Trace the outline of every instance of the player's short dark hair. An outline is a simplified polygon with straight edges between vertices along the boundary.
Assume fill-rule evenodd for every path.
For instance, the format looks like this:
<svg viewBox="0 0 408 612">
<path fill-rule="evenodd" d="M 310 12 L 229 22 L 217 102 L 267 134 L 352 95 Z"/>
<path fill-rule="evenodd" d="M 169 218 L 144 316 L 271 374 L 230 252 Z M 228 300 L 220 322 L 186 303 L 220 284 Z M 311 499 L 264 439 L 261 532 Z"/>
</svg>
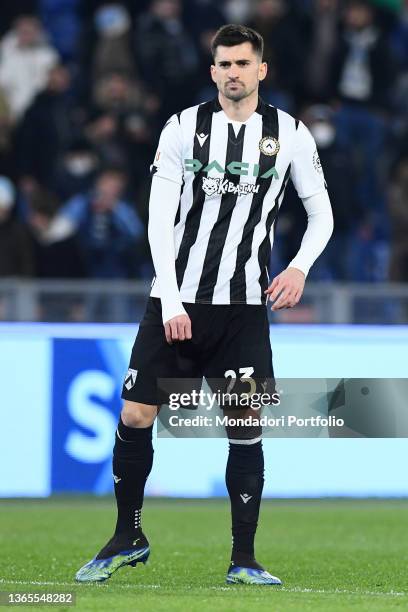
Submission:
<svg viewBox="0 0 408 612">
<path fill-rule="evenodd" d="M 211 50 L 213 58 L 215 58 L 217 47 L 222 46 L 232 47 L 247 42 L 251 44 L 254 51 L 262 60 L 264 45 L 263 37 L 253 29 L 246 26 L 235 24 L 227 24 L 229 25 L 222 26 L 216 33 L 211 42 Z"/>
</svg>

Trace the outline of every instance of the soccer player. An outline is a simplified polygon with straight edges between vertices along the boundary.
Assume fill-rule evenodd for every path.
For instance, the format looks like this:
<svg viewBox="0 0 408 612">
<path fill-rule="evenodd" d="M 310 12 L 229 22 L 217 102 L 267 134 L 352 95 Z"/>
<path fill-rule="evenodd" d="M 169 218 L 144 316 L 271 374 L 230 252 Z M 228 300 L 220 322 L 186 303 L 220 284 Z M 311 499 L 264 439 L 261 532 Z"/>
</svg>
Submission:
<svg viewBox="0 0 408 612">
<path fill-rule="evenodd" d="M 226 25 L 217 32 L 212 42 L 213 62 L 211 76 L 218 89 L 218 96 L 212 100 L 173 115 L 164 126 L 152 168 L 148 234 L 156 275 L 143 319 L 136 338 L 123 388 L 124 403 L 116 434 L 113 456 L 113 474 L 118 513 L 114 535 L 95 557 L 78 571 L 76 579 L 82 582 L 103 581 L 120 567 L 146 561 L 151 550 L 141 527 L 141 514 L 145 485 L 153 462 L 152 427 L 160 406 L 167 402 L 157 384 L 159 378 L 193 378 L 222 379 L 230 369 L 261 380 L 273 379 L 272 360 L 266 304 L 269 298 L 273 310 L 294 307 L 301 297 L 309 269 L 326 245 L 333 228 L 332 211 L 315 143 L 305 124 L 265 102 L 258 95 L 259 83 L 266 77 L 267 65 L 262 60 L 263 40 L 257 32 L 241 25 Z M 226 482 L 231 504 L 233 545 L 227 583 L 278 585 L 282 582 L 263 568 L 255 559 L 254 544 L 264 480 L 264 461 L 260 431 L 254 427 L 245 431 L 229 430 L 229 454 L 226 471 Z M 297 255 L 269 285 L 268 266 L 274 235 L 274 224 L 290 177 L 307 212 L 308 225 Z"/>
</svg>

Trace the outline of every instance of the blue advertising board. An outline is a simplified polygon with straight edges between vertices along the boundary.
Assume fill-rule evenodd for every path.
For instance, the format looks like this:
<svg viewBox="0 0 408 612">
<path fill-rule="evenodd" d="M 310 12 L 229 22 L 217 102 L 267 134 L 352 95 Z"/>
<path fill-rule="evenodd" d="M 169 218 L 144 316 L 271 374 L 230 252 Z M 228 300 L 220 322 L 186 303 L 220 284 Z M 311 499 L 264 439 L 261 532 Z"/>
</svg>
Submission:
<svg viewBox="0 0 408 612">
<path fill-rule="evenodd" d="M 122 325 L 48 325 L 2 324 L 0 331 L 0 496 L 46 496 L 52 493 L 77 492 L 103 494 L 112 492 L 111 455 L 117 421 L 121 406 L 120 393 L 137 327 Z M 408 443 L 406 439 L 337 440 L 317 439 L 268 439 L 264 443 L 267 470 L 265 490 L 266 496 L 375 495 L 408 495 L 408 485 L 405 468 Z M 363 328 L 343 326 L 280 326 L 270 329 L 277 376 L 286 377 L 356 376 L 361 377 L 407 377 L 408 328 Z M 204 439 L 156 439 L 155 444 L 155 464 L 146 489 L 148 494 L 200 497 L 226 494 L 223 478 L 227 449 L 226 440 Z"/>
</svg>

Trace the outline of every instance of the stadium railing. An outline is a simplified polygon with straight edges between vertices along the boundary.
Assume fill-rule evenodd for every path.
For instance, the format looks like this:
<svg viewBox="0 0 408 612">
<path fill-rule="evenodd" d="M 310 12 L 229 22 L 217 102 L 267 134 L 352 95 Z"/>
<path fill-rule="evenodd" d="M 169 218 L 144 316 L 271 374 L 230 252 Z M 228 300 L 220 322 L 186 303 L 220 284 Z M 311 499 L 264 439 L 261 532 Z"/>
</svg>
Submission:
<svg viewBox="0 0 408 612">
<path fill-rule="evenodd" d="M 59 279 L 47 280 L 11 278 L 0 280 L 0 321 L 79 322 L 102 322 L 125 323 L 139 321 L 143 314 L 146 298 L 149 293 L 150 281 L 94 280 L 71 280 Z M 304 296 L 296 308 L 270 313 L 271 322 L 300 323 L 374 324 L 408 324 L 408 284 L 383 283 L 379 284 L 339 283 L 315 283 L 309 282 L 306 286 Z"/>
</svg>

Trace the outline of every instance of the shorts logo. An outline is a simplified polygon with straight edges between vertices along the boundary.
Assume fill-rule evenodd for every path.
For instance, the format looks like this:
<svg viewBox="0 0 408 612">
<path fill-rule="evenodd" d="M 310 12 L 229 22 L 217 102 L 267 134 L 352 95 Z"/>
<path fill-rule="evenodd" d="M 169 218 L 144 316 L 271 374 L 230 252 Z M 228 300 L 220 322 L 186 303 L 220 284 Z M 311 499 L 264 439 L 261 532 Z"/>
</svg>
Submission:
<svg viewBox="0 0 408 612">
<path fill-rule="evenodd" d="M 248 495 L 250 494 L 244 493 L 242 494 L 240 494 L 240 496 L 245 505 L 246 504 L 247 504 L 253 496 Z"/>
<path fill-rule="evenodd" d="M 313 156 L 313 164 L 316 171 L 321 174 L 323 171 L 321 164 L 321 163 L 318 152 L 316 150 Z"/>
<path fill-rule="evenodd" d="M 203 182 L 202 187 L 203 190 L 207 196 L 220 195 L 231 193 L 239 195 L 244 195 L 258 193 L 260 185 L 259 184 L 241 183 L 236 184 L 226 179 L 207 177 L 202 177 Z"/>
<path fill-rule="evenodd" d="M 124 383 L 125 389 L 130 390 L 135 384 L 138 371 L 133 369 L 129 368 L 125 377 Z"/>
<path fill-rule="evenodd" d="M 280 145 L 279 141 L 275 138 L 270 136 L 266 136 L 261 139 L 259 143 L 259 148 L 261 152 L 265 155 L 269 156 L 273 156 L 277 154 L 280 149 Z"/>
</svg>

